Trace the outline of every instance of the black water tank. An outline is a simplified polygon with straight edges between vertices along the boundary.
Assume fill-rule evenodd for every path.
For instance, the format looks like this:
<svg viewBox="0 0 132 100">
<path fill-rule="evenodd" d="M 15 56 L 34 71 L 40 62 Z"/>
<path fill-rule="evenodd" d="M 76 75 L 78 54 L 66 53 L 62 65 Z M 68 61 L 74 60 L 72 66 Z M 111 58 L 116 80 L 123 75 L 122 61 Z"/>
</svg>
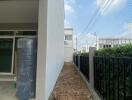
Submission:
<svg viewBox="0 0 132 100">
<path fill-rule="evenodd" d="M 17 74 L 16 91 L 16 95 L 19 100 L 29 100 L 29 98 L 33 98 L 35 96 L 36 80 L 36 74 L 37 58 L 37 39 L 35 38 L 21 38 L 17 40 L 17 53 L 16 58 L 17 56 Z"/>
</svg>

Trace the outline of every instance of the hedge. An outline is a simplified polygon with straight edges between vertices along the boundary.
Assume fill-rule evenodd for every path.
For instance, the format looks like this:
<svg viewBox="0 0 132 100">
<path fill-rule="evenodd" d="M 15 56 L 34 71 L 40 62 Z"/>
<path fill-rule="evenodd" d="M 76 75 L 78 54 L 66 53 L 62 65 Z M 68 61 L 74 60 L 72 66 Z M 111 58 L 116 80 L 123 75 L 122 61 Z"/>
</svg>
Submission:
<svg viewBox="0 0 132 100">
<path fill-rule="evenodd" d="M 124 45 L 116 47 L 111 48 L 101 49 L 95 52 L 97 53 L 94 55 L 99 56 L 111 56 L 122 57 L 127 56 L 128 57 L 132 57 L 132 44 L 126 44 L 128 45 Z"/>
<path fill-rule="evenodd" d="M 109 97 L 109 100 L 113 100 L 113 94 L 114 94 L 114 100 L 125 100 L 126 99 L 126 100 L 131 100 L 132 97 L 132 84 L 131 83 L 132 83 L 132 71 L 131 71 L 131 68 L 132 67 L 131 64 L 132 64 L 131 61 L 132 60 L 131 56 L 132 57 L 132 44 L 127 44 L 127 45 L 119 46 L 119 47 L 114 47 L 114 48 L 100 49 L 100 50 L 96 51 L 96 54 L 95 55 L 100 57 L 105 58 L 105 61 L 102 61 L 102 59 L 98 59 L 98 62 L 96 62 L 96 64 L 98 68 L 101 66 L 102 69 L 104 69 L 105 68 L 105 70 L 101 70 L 101 72 L 100 73 L 99 72 L 97 76 L 99 76 L 102 75 L 102 77 L 99 77 L 100 80 L 105 81 L 106 84 L 108 80 L 111 82 L 109 83 L 110 91 L 111 92 L 109 96 L 109 92 L 105 92 L 105 96 L 104 97 L 105 100 L 107 100 L 107 97 Z M 117 98 L 118 97 L 115 92 L 119 91 L 119 98 Z M 113 93 L 112 89 L 113 90 L 113 84 L 114 84 L 114 90 L 116 91 Z M 118 90 L 117 84 L 119 84 L 120 89 Z M 125 99 L 124 99 L 124 95 L 127 95 L 125 96 Z M 104 66 L 104 62 L 105 62 L 105 66 Z M 124 83 L 125 83 L 125 87 L 124 87 Z M 118 82 L 117 80 L 119 80 L 119 83 Z M 117 56 L 118 58 L 116 58 Z M 126 79 L 124 80 L 124 78 Z M 114 59 L 114 62 L 113 59 Z M 113 75 L 114 72 L 114 75 Z M 123 94 L 126 93 L 126 94 Z M 113 57 L 115 57 L 113 58 Z M 124 67 L 124 66 L 126 66 Z M 113 71 L 115 71 L 113 72 Z M 124 73 L 126 73 L 124 74 Z M 118 75 L 118 74 L 120 74 Z M 125 71 L 125 72 L 124 72 Z M 124 76 L 125 75 L 125 76 Z M 102 88 L 102 87 L 101 87 Z"/>
</svg>

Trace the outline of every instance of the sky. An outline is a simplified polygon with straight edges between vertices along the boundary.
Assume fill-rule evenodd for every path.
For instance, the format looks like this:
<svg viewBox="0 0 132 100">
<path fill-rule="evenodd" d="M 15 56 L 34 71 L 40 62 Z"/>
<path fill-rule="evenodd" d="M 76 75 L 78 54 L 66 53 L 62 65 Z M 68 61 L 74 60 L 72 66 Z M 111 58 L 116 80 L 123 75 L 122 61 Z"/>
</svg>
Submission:
<svg viewBox="0 0 132 100">
<path fill-rule="evenodd" d="M 76 34 L 78 38 L 78 42 L 81 44 L 85 44 L 87 40 L 95 40 L 95 35 L 97 35 L 99 37 L 119 37 L 128 36 L 128 38 L 131 34 L 130 33 L 132 30 L 132 24 L 129 23 L 132 23 L 132 0 L 65 0 L 65 27 L 72 27 L 74 30 L 74 39 Z"/>
</svg>

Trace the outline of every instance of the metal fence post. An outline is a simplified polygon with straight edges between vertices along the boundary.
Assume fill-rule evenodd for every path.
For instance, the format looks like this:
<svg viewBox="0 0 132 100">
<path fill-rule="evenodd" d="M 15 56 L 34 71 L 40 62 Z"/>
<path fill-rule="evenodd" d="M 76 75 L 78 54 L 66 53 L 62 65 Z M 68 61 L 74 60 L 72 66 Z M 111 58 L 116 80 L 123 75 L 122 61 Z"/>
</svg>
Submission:
<svg viewBox="0 0 132 100">
<path fill-rule="evenodd" d="M 80 71 L 80 52 L 78 55 L 78 68 Z"/>
<path fill-rule="evenodd" d="M 94 57 L 96 49 L 95 47 L 90 47 L 89 50 L 89 72 L 90 84 L 93 89 L 94 89 Z"/>
</svg>

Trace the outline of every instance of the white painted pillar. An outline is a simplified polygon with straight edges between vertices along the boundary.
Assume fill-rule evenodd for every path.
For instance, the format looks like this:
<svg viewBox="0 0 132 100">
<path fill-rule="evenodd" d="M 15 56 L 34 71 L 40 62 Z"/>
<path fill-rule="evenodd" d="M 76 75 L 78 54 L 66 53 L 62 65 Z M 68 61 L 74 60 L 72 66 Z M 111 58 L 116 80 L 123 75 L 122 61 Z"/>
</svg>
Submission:
<svg viewBox="0 0 132 100">
<path fill-rule="evenodd" d="M 90 84 L 93 89 L 94 89 L 94 57 L 96 49 L 95 47 L 90 47 L 89 50 L 89 72 Z"/>
<path fill-rule="evenodd" d="M 47 0 L 39 0 L 39 14 L 38 18 L 39 16 L 38 21 L 38 45 L 37 60 L 37 72 L 36 87 L 36 100 L 44 100 L 45 96 L 45 78 L 46 74 L 45 76 L 46 72 L 46 59 L 47 43 L 47 7 L 48 3 L 47 5 Z"/>
</svg>

